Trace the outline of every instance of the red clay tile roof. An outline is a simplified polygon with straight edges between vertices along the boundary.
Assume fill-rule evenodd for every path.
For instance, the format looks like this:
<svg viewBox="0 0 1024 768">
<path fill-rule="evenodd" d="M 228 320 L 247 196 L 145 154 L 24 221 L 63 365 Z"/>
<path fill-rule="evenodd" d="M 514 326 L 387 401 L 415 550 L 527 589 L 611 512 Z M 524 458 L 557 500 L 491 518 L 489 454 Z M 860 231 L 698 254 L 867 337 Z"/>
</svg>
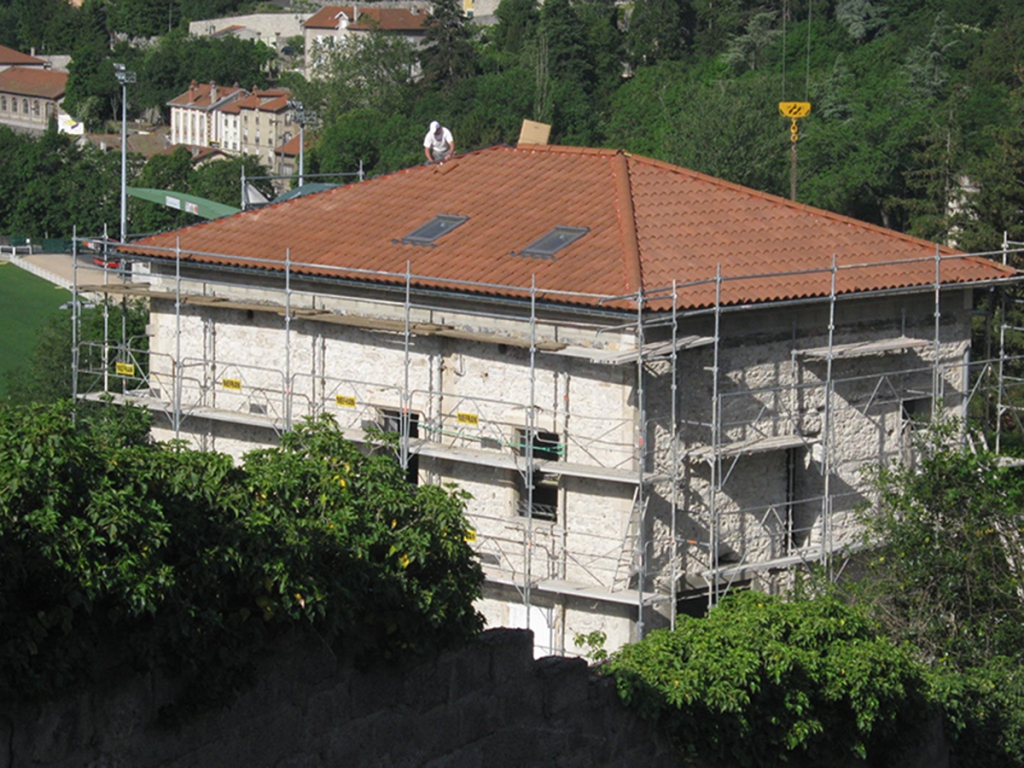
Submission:
<svg viewBox="0 0 1024 768">
<path fill-rule="evenodd" d="M 67 73 L 29 67 L 15 66 L 0 72 L 0 92 L 57 100 L 64 96 L 68 76 Z"/>
<path fill-rule="evenodd" d="M 379 8 L 358 6 L 358 16 L 356 21 L 349 24 L 349 29 L 358 30 L 380 29 L 395 31 L 422 31 L 429 12 L 425 8 L 416 13 L 405 8 Z M 328 29 L 337 30 L 342 25 L 339 15 L 343 14 L 352 20 L 357 11 L 351 6 L 326 6 L 303 23 L 306 28 Z"/>
<path fill-rule="evenodd" d="M 288 101 L 290 97 L 290 91 L 283 89 L 272 89 L 268 90 L 258 90 L 240 98 L 221 109 L 227 113 L 239 113 L 241 109 L 258 110 L 268 112 L 280 112 L 288 109 Z"/>
<path fill-rule="evenodd" d="M 464 154 L 442 165 L 418 166 L 367 181 L 148 238 L 126 249 L 133 253 L 151 253 L 145 245 L 173 249 L 178 236 L 184 251 L 225 254 L 283 262 L 288 248 L 292 262 L 404 274 L 408 261 L 417 285 L 432 285 L 433 280 L 458 280 L 492 284 L 481 292 L 522 296 L 534 277 L 539 290 L 620 296 L 667 287 L 678 280 L 681 308 L 714 306 L 716 269 L 721 268 L 723 305 L 829 296 L 835 255 L 838 293 L 904 288 L 924 289 L 935 283 L 936 253 L 951 256 L 958 253 L 932 243 L 770 195 L 658 161 L 611 150 L 522 145 L 517 148 L 499 146 Z M 941 259 L 941 281 L 946 284 L 998 280 L 1016 276 L 1016 271 L 980 257 Z M 521 256 L 522 249 L 558 225 L 590 228 L 588 233 L 549 259 Z M 439 213 L 470 217 L 466 222 L 429 246 L 401 244 L 404 237 Z M 548 295 L 547 299 L 596 305 L 595 297 Z M 191 260 L 238 264 L 238 259 L 193 256 Z"/>
<path fill-rule="evenodd" d="M 18 51 L 5 46 L 0 45 L 0 66 L 12 66 L 19 65 L 37 67 L 43 67 L 46 61 Z"/>
<path fill-rule="evenodd" d="M 245 93 L 244 89 L 237 87 L 216 86 L 208 83 L 198 84 L 193 82 L 188 91 L 172 99 L 167 105 L 171 106 L 188 107 L 208 110 L 215 107 L 226 99 L 238 93 Z M 217 100 L 213 103 L 211 96 L 213 87 L 217 87 Z"/>
<path fill-rule="evenodd" d="M 283 156 L 289 155 L 294 156 L 298 156 L 300 149 L 300 136 L 296 135 L 287 142 L 274 150 L 275 154 L 279 154 Z"/>
</svg>

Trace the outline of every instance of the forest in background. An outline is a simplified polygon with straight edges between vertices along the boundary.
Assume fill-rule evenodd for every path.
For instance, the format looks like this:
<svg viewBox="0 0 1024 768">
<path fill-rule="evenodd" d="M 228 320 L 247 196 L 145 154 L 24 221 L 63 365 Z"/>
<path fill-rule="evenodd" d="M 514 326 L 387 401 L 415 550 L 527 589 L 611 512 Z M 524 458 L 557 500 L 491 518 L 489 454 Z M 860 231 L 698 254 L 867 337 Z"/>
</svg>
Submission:
<svg viewBox="0 0 1024 768">
<path fill-rule="evenodd" d="M 799 123 L 798 201 L 976 252 L 998 249 L 1004 236 L 1024 241 L 1024 6 L 1007 0 L 639 0 L 624 6 L 608 0 L 501 0 L 495 26 L 474 25 L 456 0 L 437 1 L 425 46 L 417 49 L 381 32 L 322 57 L 320 77 L 307 82 L 291 62 L 260 42 L 189 38 L 186 23 L 200 16 L 274 8 L 231 0 L 86 0 L 78 10 L 59 0 L 0 0 L 0 42 L 19 49 L 72 55 L 66 108 L 94 126 L 118 115 L 120 94 L 111 63 L 120 60 L 139 74 L 128 94 L 130 115 L 166 118 L 166 103 L 195 79 L 252 86 L 287 85 L 321 120 L 309 133 L 309 172 L 352 172 L 360 163 L 373 175 L 419 163 L 421 138 L 434 118 L 452 128 L 459 152 L 516 140 L 523 118 L 552 124 L 552 143 L 620 148 L 786 197 L 790 182 L 790 121 L 779 114 L 778 101 L 810 101 L 813 111 Z M 1 199 L 30 183 L 37 169 L 21 167 L 20 152 L 5 152 L 0 164 Z M 0 208 L 0 232 L 41 236 L 30 218 Z M 67 229 L 96 229 L 96 216 L 71 209 L 50 218 Z M 118 180 L 94 157 L 92 172 L 115 191 Z M 8 146 L 43 140 L 5 137 Z M 137 223 L 170 226 L 186 222 L 173 220 Z M 51 191 L 45 205 L 61 206 Z"/>
</svg>

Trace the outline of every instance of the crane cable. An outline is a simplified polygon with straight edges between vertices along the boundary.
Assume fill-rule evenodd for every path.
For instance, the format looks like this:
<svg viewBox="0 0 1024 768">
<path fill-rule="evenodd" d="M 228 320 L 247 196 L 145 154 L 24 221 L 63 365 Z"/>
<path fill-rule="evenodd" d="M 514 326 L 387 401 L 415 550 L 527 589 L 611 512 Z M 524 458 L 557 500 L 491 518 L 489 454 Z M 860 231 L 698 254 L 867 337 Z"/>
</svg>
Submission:
<svg viewBox="0 0 1024 768">
<path fill-rule="evenodd" d="M 808 0 L 807 31 L 806 69 L 805 82 L 805 101 L 809 101 L 810 60 L 811 52 L 811 39 L 812 17 L 812 12 L 813 0 Z"/>
<path fill-rule="evenodd" d="M 786 93 L 787 25 L 789 14 L 789 0 L 783 0 L 782 39 L 781 74 L 781 96 L 780 101 L 786 101 Z M 807 31 L 807 37 L 805 61 L 805 86 L 804 101 L 809 101 L 809 90 L 810 72 L 812 12 L 813 0 L 808 0 Z"/>
</svg>

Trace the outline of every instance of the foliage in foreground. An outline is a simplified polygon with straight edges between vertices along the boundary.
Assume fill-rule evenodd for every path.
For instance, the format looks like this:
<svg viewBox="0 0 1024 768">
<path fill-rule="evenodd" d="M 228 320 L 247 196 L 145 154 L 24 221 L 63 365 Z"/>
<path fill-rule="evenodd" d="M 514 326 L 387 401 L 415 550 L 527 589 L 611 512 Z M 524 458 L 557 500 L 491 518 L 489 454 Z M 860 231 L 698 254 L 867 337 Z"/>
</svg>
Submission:
<svg viewBox="0 0 1024 768">
<path fill-rule="evenodd" d="M 685 755 L 704 763 L 763 767 L 841 765 L 860 758 L 872 765 L 901 765 L 935 742 L 940 724 L 952 765 L 1024 766 L 1024 671 L 1012 660 L 997 657 L 964 673 L 943 665 L 928 666 L 916 660 L 917 648 L 896 644 L 879 632 L 862 607 L 849 605 L 833 595 L 788 601 L 747 591 L 727 598 L 705 619 L 682 618 L 675 631 L 662 630 L 614 654 L 606 668 L 615 678 L 622 701 L 643 717 L 655 721 Z"/>
<path fill-rule="evenodd" d="M 61 691 L 109 664 L 164 668 L 182 676 L 197 700 L 226 693 L 265 645 L 284 633 L 306 628 L 355 660 L 410 657 L 466 642 L 483 623 L 472 606 L 482 575 L 468 544 L 463 494 L 433 486 L 413 487 L 385 450 L 366 455 L 344 440 L 331 419 L 308 422 L 283 437 L 281 447 L 251 452 L 239 468 L 226 456 L 149 443 L 145 423 L 118 430 L 73 425 L 70 405 L 0 412 L 0 699 Z"/>
<path fill-rule="evenodd" d="M 869 576 L 854 593 L 880 620 L 885 632 L 898 641 L 909 641 L 921 650 L 923 661 L 940 661 L 962 671 L 998 656 L 1019 657 L 1024 646 L 1024 542 L 1021 531 L 1021 511 L 1024 507 L 1024 473 L 1021 468 L 1001 464 L 993 453 L 969 449 L 958 437 L 963 433 L 959 423 L 938 423 L 919 433 L 915 442 L 918 457 L 913 466 L 898 464 L 878 469 L 873 478 L 879 497 L 878 509 L 864 515 L 864 521 L 874 540 L 885 544 L 872 550 L 867 563 Z"/>
<path fill-rule="evenodd" d="M 644 717 L 656 720 L 686 755 L 752 766 L 791 764 L 835 765 L 853 756 L 878 760 L 897 757 L 911 734 L 924 724 L 925 672 L 908 651 L 875 634 L 866 614 L 831 597 L 793 603 L 750 591 L 728 597 L 705 620 L 682 617 L 675 631 L 661 630 L 614 655 L 609 666 L 623 701 Z"/>
</svg>

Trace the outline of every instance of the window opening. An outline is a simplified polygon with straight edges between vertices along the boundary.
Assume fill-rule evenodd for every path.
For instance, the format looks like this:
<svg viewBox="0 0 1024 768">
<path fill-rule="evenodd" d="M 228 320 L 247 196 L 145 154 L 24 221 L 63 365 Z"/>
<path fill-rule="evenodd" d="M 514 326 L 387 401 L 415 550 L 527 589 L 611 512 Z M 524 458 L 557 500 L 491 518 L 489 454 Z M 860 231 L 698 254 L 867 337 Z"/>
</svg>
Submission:
<svg viewBox="0 0 1024 768">
<path fill-rule="evenodd" d="M 573 243 L 589 232 L 589 228 L 581 227 L 556 226 L 553 230 L 531 243 L 521 250 L 520 255 L 549 259 L 553 259 L 555 254 Z"/>
<path fill-rule="evenodd" d="M 927 426 L 932 416 L 932 397 L 917 397 L 901 400 L 901 414 L 904 427 L 904 431 L 911 432 L 919 431 Z"/>
<path fill-rule="evenodd" d="M 401 440 L 402 433 L 401 424 L 402 420 L 400 411 L 391 409 L 379 409 L 377 426 L 385 433 L 398 435 Z M 419 477 L 419 455 L 410 452 L 408 456 L 408 464 L 406 474 L 407 481 L 413 485 L 417 485 Z M 417 439 L 419 435 L 418 426 L 419 414 L 409 413 L 409 439 Z M 395 459 L 400 458 L 395 453 Z"/>
<path fill-rule="evenodd" d="M 515 474 L 518 497 L 517 512 L 522 517 L 529 515 L 536 519 L 555 522 L 558 516 L 560 480 L 558 475 L 536 470 L 526 477 L 519 473 Z M 551 461 L 560 461 L 564 453 L 564 446 L 560 443 L 557 433 L 518 427 L 514 445 L 516 453 L 521 456 L 531 455 L 535 459 Z M 530 505 L 532 488 L 532 508 Z"/>
<path fill-rule="evenodd" d="M 402 238 L 401 244 L 430 245 L 438 239 L 459 226 L 470 218 L 467 216 L 463 216 L 440 214 Z"/>
</svg>

